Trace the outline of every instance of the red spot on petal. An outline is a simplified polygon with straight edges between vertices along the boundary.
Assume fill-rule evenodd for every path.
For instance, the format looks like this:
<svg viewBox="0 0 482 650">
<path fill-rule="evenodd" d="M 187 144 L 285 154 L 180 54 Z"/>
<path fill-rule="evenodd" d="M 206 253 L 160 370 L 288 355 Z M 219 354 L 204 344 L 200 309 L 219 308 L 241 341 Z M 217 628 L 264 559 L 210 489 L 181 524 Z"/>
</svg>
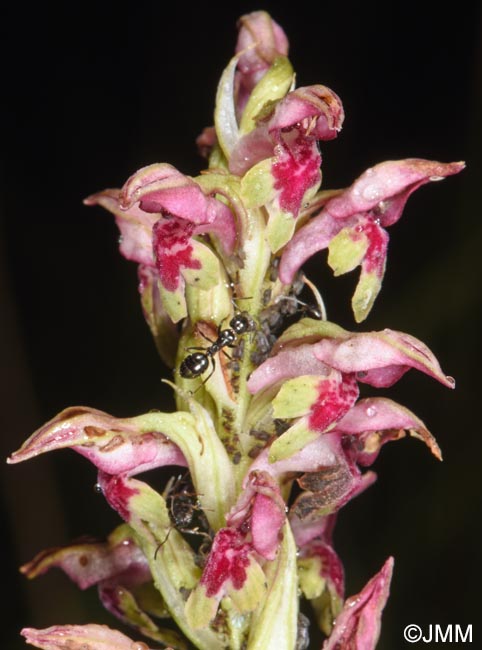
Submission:
<svg viewBox="0 0 482 650">
<path fill-rule="evenodd" d="M 129 500 L 134 496 L 138 494 L 138 490 L 128 485 L 125 478 L 120 476 L 113 476 L 104 489 L 104 493 L 111 507 L 115 509 L 124 520 L 128 522 L 130 518 Z"/>
<path fill-rule="evenodd" d="M 309 418 L 309 425 L 312 430 L 323 431 L 329 426 L 340 419 L 354 404 L 359 394 L 358 384 L 353 374 L 343 374 L 341 382 L 335 379 L 321 380 L 319 387 L 319 394 L 315 403 L 313 404 Z"/>
<path fill-rule="evenodd" d="M 320 573 L 322 577 L 327 579 L 332 582 L 338 594 L 343 598 L 344 590 L 344 571 L 343 566 L 338 556 L 331 546 L 323 542 L 316 542 L 315 540 L 310 550 L 312 554 L 320 557 L 322 564 Z"/>
<path fill-rule="evenodd" d="M 213 597 L 220 591 L 225 583 L 229 580 L 235 589 L 241 589 L 246 581 L 247 577 L 246 570 L 250 563 L 249 554 L 252 550 L 250 545 L 242 541 L 242 537 L 236 530 L 228 529 L 222 529 L 216 534 L 211 551 L 200 582 L 206 587 L 206 593 L 207 597 Z"/>
<path fill-rule="evenodd" d="M 379 224 L 371 220 L 367 220 L 362 227 L 362 231 L 368 240 L 368 248 L 365 255 L 363 265 L 365 272 L 375 274 L 379 277 L 383 275 L 385 264 L 388 239 L 388 234 Z"/>
<path fill-rule="evenodd" d="M 295 130 L 288 134 L 284 134 L 280 143 L 275 149 L 277 153 L 276 161 L 272 167 L 272 173 L 275 180 L 274 186 L 279 192 L 279 203 L 282 210 L 297 216 L 300 208 L 303 197 L 307 190 L 319 182 L 320 178 L 320 171 L 321 157 L 318 151 L 315 139 L 304 135 Z M 289 138 L 295 133 L 297 134 L 295 138 Z"/>
<path fill-rule="evenodd" d="M 156 266 L 163 286 L 169 291 L 175 291 L 179 285 L 180 276 L 182 268 L 201 269 L 201 262 L 192 257 L 193 248 L 190 242 L 195 226 L 185 220 L 174 218 L 161 219 L 153 226 L 153 244 L 156 261 Z"/>
</svg>

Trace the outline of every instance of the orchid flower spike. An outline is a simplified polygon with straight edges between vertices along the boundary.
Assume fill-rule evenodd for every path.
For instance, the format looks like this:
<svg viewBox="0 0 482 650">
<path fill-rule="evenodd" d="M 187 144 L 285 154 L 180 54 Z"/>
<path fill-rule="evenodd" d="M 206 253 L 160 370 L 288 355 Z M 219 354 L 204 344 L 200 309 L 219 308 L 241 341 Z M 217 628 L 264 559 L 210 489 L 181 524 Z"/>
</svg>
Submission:
<svg viewBox="0 0 482 650">
<path fill-rule="evenodd" d="M 422 440 L 437 459 L 443 458 L 434 436 L 413 412 L 376 391 L 388 389 L 413 369 L 451 389 L 455 381 L 445 374 L 432 351 L 420 340 L 396 329 L 351 332 L 328 320 L 320 294 L 301 269 L 307 258 L 328 248 L 328 263 L 336 275 L 362 268 L 352 304 L 356 322 L 366 319 L 380 290 L 386 263 L 389 227 L 399 219 L 410 195 L 422 185 L 460 172 L 464 164 L 411 159 L 383 162 L 369 169 L 344 190 L 321 190 L 321 143 L 338 137 L 344 120 L 343 104 L 335 91 L 319 83 L 297 88 L 285 32 L 266 12 L 257 11 L 241 17 L 236 48 L 221 77 L 216 96 L 213 125 L 203 130 L 196 143 L 207 160 L 207 169 L 191 178 L 167 163 L 152 163 L 133 173 L 120 189 L 105 189 L 86 198 L 86 205 L 103 207 L 113 215 L 120 231 L 120 254 L 138 265 L 140 305 L 162 360 L 173 374 L 161 387 L 175 396 L 175 408 L 163 413 L 154 403 L 145 414 L 121 418 L 87 406 L 69 407 L 41 426 L 7 461 L 19 463 L 46 452 L 72 450 L 92 464 L 97 474 L 96 488 L 119 517 L 121 523 L 102 540 L 89 538 L 44 550 L 20 569 L 30 579 L 58 567 L 81 589 L 96 588 L 104 608 L 146 641 L 135 641 L 113 629 L 93 623 L 21 630 L 28 644 L 47 650 L 148 650 L 151 644 L 178 650 L 307 650 L 311 626 L 318 626 L 325 636 L 323 650 L 373 650 L 379 638 L 382 612 L 388 597 L 394 559 L 390 558 L 357 595 L 346 599 L 344 562 L 335 549 L 333 534 L 338 512 L 377 481 L 373 469 L 383 445 L 409 435 Z M 302 292 L 310 290 L 323 309 L 311 308 Z M 299 610 L 302 599 L 311 605 L 311 620 Z M 363 396 L 367 384 L 374 394 Z"/>
</svg>

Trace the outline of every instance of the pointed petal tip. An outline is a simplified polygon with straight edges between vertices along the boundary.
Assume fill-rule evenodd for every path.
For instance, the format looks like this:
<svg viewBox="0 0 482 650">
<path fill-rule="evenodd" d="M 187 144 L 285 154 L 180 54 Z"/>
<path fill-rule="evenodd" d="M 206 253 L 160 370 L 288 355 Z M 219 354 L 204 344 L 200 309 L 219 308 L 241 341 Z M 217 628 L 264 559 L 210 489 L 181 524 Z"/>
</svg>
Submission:
<svg viewBox="0 0 482 650">
<path fill-rule="evenodd" d="M 108 188 L 101 191 L 92 194 L 83 199 L 82 203 L 87 206 L 102 205 L 102 201 L 109 200 L 109 199 L 118 201 L 119 195 L 119 190 L 112 188 Z"/>
<path fill-rule="evenodd" d="M 445 385 L 450 388 L 453 389 L 456 387 L 456 380 L 451 376 L 445 376 L 445 381 L 446 379 Z"/>
</svg>

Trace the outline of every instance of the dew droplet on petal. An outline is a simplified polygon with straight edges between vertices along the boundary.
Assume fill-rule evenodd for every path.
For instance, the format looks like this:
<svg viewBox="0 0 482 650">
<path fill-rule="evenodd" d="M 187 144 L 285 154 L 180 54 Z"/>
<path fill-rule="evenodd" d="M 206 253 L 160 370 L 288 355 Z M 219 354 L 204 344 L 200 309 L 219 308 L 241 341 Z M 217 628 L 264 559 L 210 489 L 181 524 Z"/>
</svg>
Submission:
<svg viewBox="0 0 482 650">
<path fill-rule="evenodd" d="M 380 189 L 377 185 L 373 184 L 371 185 L 367 185 L 363 190 L 363 197 L 365 200 L 372 201 L 376 200 L 381 197 L 381 193 Z"/>
<path fill-rule="evenodd" d="M 446 376 L 446 380 L 448 381 L 452 388 L 455 387 L 456 382 L 454 378 L 450 376 Z"/>
<path fill-rule="evenodd" d="M 375 407 L 371 406 L 369 406 L 366 410 L 366 415 L 369 417 L 373 417 L 377 414 L 377 410 Z"/>
</svg>

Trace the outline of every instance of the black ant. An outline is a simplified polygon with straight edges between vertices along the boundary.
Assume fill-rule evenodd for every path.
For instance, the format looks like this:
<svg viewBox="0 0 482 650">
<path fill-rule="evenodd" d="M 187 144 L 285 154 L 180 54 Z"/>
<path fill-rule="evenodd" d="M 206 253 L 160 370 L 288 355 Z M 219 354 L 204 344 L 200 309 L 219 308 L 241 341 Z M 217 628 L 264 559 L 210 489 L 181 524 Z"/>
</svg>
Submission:
<svg viewBox="0 0 482 650">
<path fill-rule="evenodd" d="M 169 513 L 169 517 L 172 524 L 168 529 L 164 539 L 158 545 L 154 554 L 154 560 L 156 560 L 158 552 L 167 541 L 173 529 L 181 533 L 200 536 L 204 538 L 203 543 L 212 541 L 209 532 L 209 525 L 205 514 L 202 509 L 194 488 L 190 479 L 186 476 L 179 475 L 177 478 L 171 477 L 168 482 L 163 494 L 165 498 Z"/>
<path fill-rule="evenodd" d="M 240 312 L 233 317 L 229 323 L 230 327 L 226 329 L 218 328 L 218 335 L 216 341 L 210 341 L 211 345 L 206 348 L 196 348 L 192 347 L 187 349 L 198 351 L 191 353 L 182 361 L 179 370 L 181 376 L 188 379 L 200 377 L 208 369 L 210 364 L 212 368 L 210 374 L 203 382 L 204 383 L 211 377 L 215 370 L 215 361 L 214 356 L 225 347 L 234 348 L 238 337 L 250 331 L 254 330 L 255 326 L 254 322 L 248 312 Z"/>
</svg>

